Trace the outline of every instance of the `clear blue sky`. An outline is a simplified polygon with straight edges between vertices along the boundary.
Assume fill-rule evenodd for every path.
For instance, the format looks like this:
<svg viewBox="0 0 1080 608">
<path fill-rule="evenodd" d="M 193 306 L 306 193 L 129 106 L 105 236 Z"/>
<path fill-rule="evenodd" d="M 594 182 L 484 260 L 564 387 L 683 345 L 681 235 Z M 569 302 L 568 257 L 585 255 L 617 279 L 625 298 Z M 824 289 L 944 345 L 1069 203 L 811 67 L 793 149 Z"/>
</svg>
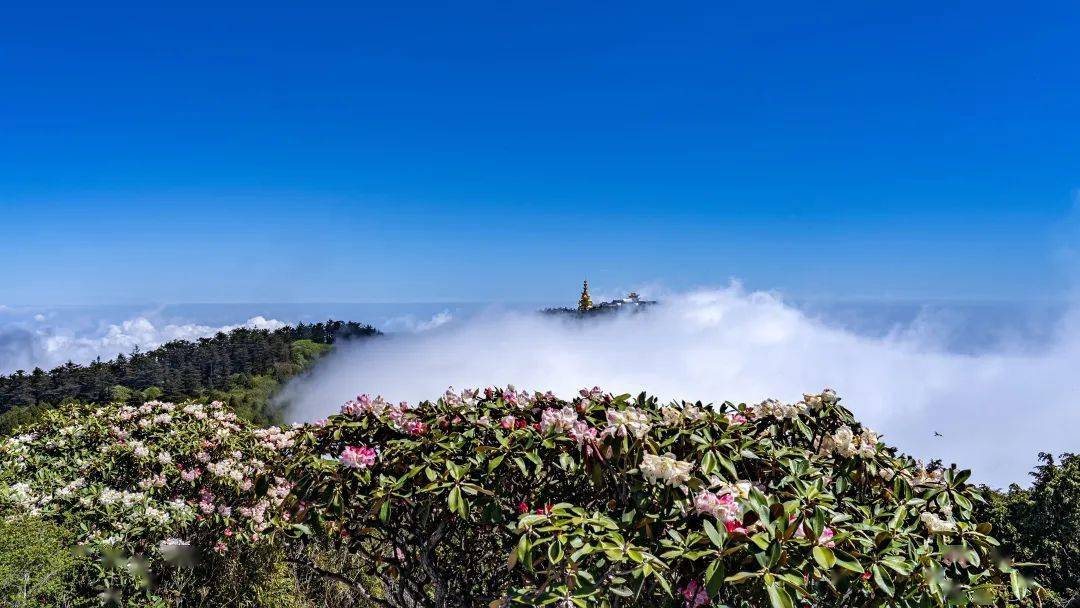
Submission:
<svg viewBox="0 0 1080 608">
<path fill-rule="evenodd" d="M 0 34 L 0 303 L 539 300 L 573 294 L 585 274 L 602 290 L 655 282 L 678 288 L 742 278 L 750 287 L 778 289 L 798 297 L 958 298 L 1058 298 L 1069 292 L 1076 193 L 1080 180 L 1080 4 L 980 2 L 860 3 L 741 3 L 540 3 L 111 3 L 15 3 L 6 8 Z"/>
</svg>

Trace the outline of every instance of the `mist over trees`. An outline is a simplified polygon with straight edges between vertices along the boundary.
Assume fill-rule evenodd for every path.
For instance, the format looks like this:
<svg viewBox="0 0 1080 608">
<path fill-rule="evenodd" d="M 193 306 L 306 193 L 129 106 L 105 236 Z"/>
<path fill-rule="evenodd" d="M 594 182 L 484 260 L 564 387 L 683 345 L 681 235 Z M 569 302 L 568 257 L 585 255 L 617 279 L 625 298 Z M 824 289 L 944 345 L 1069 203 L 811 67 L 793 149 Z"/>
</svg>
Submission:
<svg viewBox="0 0 1080 608">
<path fill-rule="evenodd" d="M 303 370 L 337 341 L 375 336 L 380 332 L 372 326 L 350 321 L 330 320 L 312 324 L 303 323 L 274 330 L 241 328 L 193 341 L 175 340 L 149 351 L 135 351 L 108 361 L 95 361 L 85 365 L 69 363 L 48 371 L 37 368 L 29 372 L 22 370 L 0 378 L 0 434 L 7 434 L 16 426 L 37 418 L 43 410 L 68 402 L 131 402 L 158 399 L 178 401 L 188 399 L 216 399 L 228 402 L 245 417 L 256 422 L 269 422 L 271 414 L 262 410 L 279 384 Z"/>
</svg>

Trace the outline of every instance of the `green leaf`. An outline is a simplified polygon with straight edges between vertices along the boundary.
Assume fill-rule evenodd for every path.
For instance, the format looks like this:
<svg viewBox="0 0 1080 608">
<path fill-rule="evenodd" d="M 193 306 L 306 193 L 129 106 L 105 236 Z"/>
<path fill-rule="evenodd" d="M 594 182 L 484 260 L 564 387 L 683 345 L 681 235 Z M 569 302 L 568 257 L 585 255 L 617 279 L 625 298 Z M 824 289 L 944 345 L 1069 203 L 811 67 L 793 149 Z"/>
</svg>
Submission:
<svg viewBox="0 0 1080 608">
<path fill-rule="evenodd" d="M 962 495 L 958 493 L 953 496 L 954 501 L 958 506 L 965 511 L 970 511 L 972 507 L 972 503 Z"/>
<path fill-rule="evenodd" d="M 701 471 L 703 475 L 709 475 L 716 469 L 716 458 L 711 450 L 705 453 L 700 462 Z"/>
<path fill-rule="evenodd" d="M 461 495 L 461 491 L 459 487 L 456 486 L 451 488 L 447 498 L 449 508 L 452 512 L 461 513 L 463 514 L 462 504 L 463 500 Z"/>
<path fill-rule="evenodd" d="M 1028 583 L 1018 571 L 1014 570 L 1010 574 L 1010 586 L 1014 596 L 1018 600 L 1024 599 L 1028 592 Z"/>
<path fill-rule="evenodd" d="M 988 606 L 994 605 L 996 601 L 996 594 L 992 585 L 983 585 L 982 586 L 976 587 L 970 590 L 969 595 L 972 602 L 977 605 Z"/>
<path fill-rule="evenodd" d="M 551 564 L 556 564 L 562 561 L 564 554 L 562 543 L 556 540 L 549 545 L 548 550 L 548 559 Z"/>
<path fill-rule="evenodd" d="M 707 520 L 704 523 L 704 527 L 706 534 L 716 547 L 723 548 L 726 531 L 722 534 L 714 525 L 711 521 Z"/>
<path fill-rule="evenodd" d="M 858 562 L 853 560 L 842 559 L 841 557 L 837 556 L 835 560 L 835 564 L 847 570 L 861 574 L 865 571 Z"/>
<path fill-rule="evenodd" d="M 870 566 L 873 578 L 878 587 L 888 596 L 892 596 L 894 591 L 891 578 L 887 572 L 883 570 L 876 564 Z"/>
<path fill-rule="evenodd" d="M 720 464 L 730 475 L 732 479 L 738 479 L 738 474 L 732 462 L 726 458 L 722 456 L 718 456 L 718 460 Z"/>
<path fill-rule="evenodd" d="M 766 587 L 772 608 L 793 608 L 793 602 L 789 595 L 780 584 L 773 584 Z"/>
<path fill-rule="evenodd" d="M 749 579 L 758 577 L 762 574 L 759 572 L 755 572 L 743 571 L 727 577 L 723 581 L 730 583 L 737 583 Z"/>
<path fill-rule="evenodd" d="M 633 592 L 629 589 L 625 587 L 612 587 L 608 590 L 614 594 L 621 597 L 633 597 Z"/>
<path fill-rule="evenodd" d="M 886 566 L 902 576 L 908 576 L 914 571 L 914 564 L 908 562 L 898 557 L 888 557 L 880 560 L 882 564 Z"/>
<path fill-rule="evenodd" d="M 716 559 L 706 568 L 704 583 L 710 596 L 715 595 L 724 582 L 725 568 L 722 559 Z"/>
<path fill-rule="evenodd" d="M 753 543 L 763 550 L 767 549 L 769 547 L 770 541 L 767 535 L 763 531 L 753 535 L 750 539 Z"/>
<path fill-rule="evenodd" d="M 822 546 L 815 546 L 813 550 L 813 556 L 818 565 L 824 570 L 830 570 L 836 563 L 836 558 L 834 553 L 830 548 Z"/>
</svg>

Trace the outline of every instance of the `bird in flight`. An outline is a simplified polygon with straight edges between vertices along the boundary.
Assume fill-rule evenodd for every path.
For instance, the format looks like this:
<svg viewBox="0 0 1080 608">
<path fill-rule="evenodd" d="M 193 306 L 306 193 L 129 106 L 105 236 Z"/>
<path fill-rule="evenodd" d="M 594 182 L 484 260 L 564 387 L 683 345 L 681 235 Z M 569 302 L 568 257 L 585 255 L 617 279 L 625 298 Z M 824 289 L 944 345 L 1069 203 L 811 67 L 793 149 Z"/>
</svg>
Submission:
<svg viewBox="0 0 1080 608">
<path fill-rule="evenodd" d="M 944 436 L 940 433 L 936 431 L 934 431 L 934 436 L 937 437 L 942 437 Z"/>
</svg>

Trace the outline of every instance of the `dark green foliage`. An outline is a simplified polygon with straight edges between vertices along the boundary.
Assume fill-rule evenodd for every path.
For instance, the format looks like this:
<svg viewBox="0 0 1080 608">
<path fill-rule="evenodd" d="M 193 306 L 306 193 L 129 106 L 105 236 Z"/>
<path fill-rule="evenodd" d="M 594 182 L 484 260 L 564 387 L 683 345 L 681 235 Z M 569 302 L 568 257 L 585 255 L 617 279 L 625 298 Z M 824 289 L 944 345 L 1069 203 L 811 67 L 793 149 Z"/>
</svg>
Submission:
<svg viewBox="0 0 1080 608">
<path fill-rule="evenodd" d="M 6 521 L 0 518 L 0 605 L 22 608 L 83 605 L 75 602 L 76 594 L 76 580 L 85 561 L 67 548 L 69 541 L 61 527 L 35 518 L 26 517 Z"/>
<path fill-rule="evenodd" d="M 314 563 L 307 570 L 398 607 L 533 606 L 640 608 L 726 606 L 734 608 L 999 606 L 1040 596 L 1013 567 L 987 559 L 997 543 L 972 515 L 982 492 L 966 483 L 971 471 L 930 469 L 878 441 L 877 435 L 859 424 L 831 391 L 805 396 L 806 403 L 710 406 L 683 402 L 661 406 L 656 398 L 585 391 L 571 402 L 542 394 L 486 389 L 482 395 L 474 390 L 408 408 L 360 396 L 323 424 L 306 427 L 298 440 L 289 475 L 298 507 L 293 519 L 315 543 L 330 543 L 349 555 L 330 568 Z"/>
<path fill-rule="evenodd" d="M 328 321 L 324 323 L 301 324 L 272 331 L 242 328 L 193 341 L 173 341 L 147 352 L 136 351 L 107 362 L 96 361 L 84 366 L 69 362 L 48 372 L 37 368 L 28 374 L 22 370 L 0 378 L 0 436 L 11 434 L 15 428 L 39 418 L 42 412 L 64 402 L 116 402 L 138 403 L 149 399 L 221 401 L 228 403 L 243 417 L 257 423 L 270 423 L 275 413 L 269 410 L 269 398 L 283 382 L 305 369 L 337 341 L 378 335 L 376 328 L 354 322 Z"/>
<path fill-rule="evenodd" d="M 1045 564 L 1039 568 L 1028 569 L 1040 583 L 1056 593 L 1064 604 L 1071 598 L 1080 598 L 1080 454 L 1063 454 L 1058 462 L 1051 454 L 1039 454 L 1041 462 L 1032 473 L 1034 481 L 1030 488 L 1022 488 L 1015 484 L 1006 492 L 993 492 L 985 513 L 979 515 L 994 525 L 993 535 L 1002 541 L 1002 552 L 1018 561 Z"/>
</svg>

